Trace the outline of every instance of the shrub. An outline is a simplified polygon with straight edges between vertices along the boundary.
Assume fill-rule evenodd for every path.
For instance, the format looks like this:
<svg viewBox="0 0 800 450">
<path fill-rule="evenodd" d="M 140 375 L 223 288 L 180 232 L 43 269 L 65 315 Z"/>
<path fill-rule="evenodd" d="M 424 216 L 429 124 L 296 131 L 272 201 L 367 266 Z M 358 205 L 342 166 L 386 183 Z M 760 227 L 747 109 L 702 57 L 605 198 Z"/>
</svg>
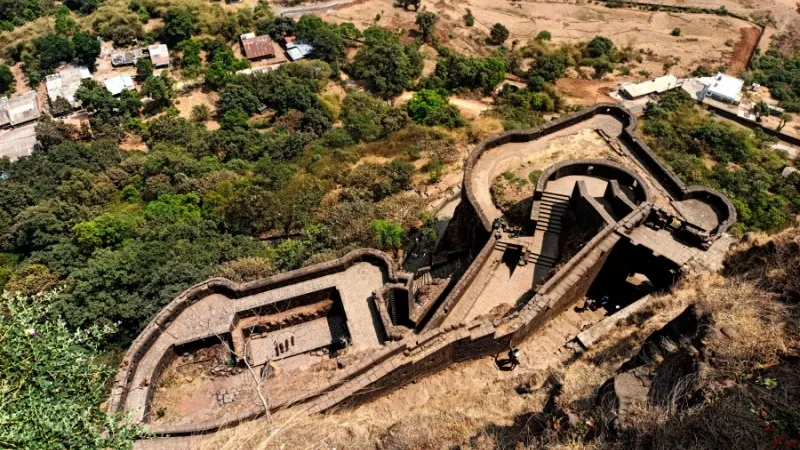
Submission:
<svg viewBox="0 0 800 450">
<path fill-rule="evenodd" d="M 474 26 L 474 22 L 475 20 L 474 16 L 469 8 L 467 8 L 466 13 L 463 17 L 464 22 L 465 26 L 470 27 Z"/>
<path fill-rule="evenodd" d="M 489 42 L 494 45 L 500 45 L 504 43 L 508 38 L 510 33 L 506 27 L 499 23 L 497 23 L 491 28 Z"/>
<path fill-rule="evenodd" d="M 192 107 L 191 114 L 191 120 L 197 123 L 201 123 L 209 120 L 210 114 L 210 110 L 208 106 L 204 104 L 199 104 L 201 105 L 196 105 Z"/>
<path fill-rule="evenodd" d="M 412 96 L 407 105 L 408 112 L 410 117 L 417 122 L 426 125 L 441 125 L 449 128 L 453 128 L 462 126 L 466 123 L 457 108 L 449 104 L 446 94 L 428 89 L 423 89 Z"/>
</svg>

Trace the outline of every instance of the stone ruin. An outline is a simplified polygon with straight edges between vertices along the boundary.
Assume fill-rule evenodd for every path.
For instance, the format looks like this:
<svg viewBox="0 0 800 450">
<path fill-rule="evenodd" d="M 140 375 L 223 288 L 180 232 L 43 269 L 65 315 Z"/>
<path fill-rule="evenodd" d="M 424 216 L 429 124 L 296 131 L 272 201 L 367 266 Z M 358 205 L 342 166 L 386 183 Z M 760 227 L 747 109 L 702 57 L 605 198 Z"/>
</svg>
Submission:
<svg viewBox="0 0 800 450">
<path fill-rule="evenodd" d="M 612 291 L 617 298 L 641 296 L 635 288 L 621 289 L 634 272 L 647 280 L 651 290 L 667 288 L 689 267 L 717 269 L 731 239 L 725 234 L 737 218 L 730 200 L 708 188 L 685 186 L 634 133 L 636 121 L 626 109 L 602 103 L 531 130 L 511 131 L 488 138 L 479 144 L 466 163 L 460 203 L 445 235 L 456 239 L 442 239 L 432 263 L 413 273 L 403 272 L 388 255 L 373 249 L 358 249 L 338 259 L 241 285 L 219 277 L 206 280 L 182 292 L 153 319 L 127 351 L 115 380 L 108 408 L 112 411 L 128 411 L 134 420 L 146 424 L 155 437 L 203 433 L 263 415 L 265 406 L 256 404 L 207 420 L 192 420 L 186 423 L 155 423 L 152 403 L 164 370 L 191 347 L 223 343 L 231 366 L 241 371 L 258 371 L 271 384 L 276 372 L 303 357 L 333 361 L 325 379 L 270 399 L 269 410 L 291 409 L 313 413 L 375 397 L 456 362 L 497 354 L 520 342 L 580 299 Z M 530 143 L 593 126 L 628 165 L 605 159 L 565 160 L 544 170 L 533 191 L 531 213 L 522 230 L 504 226 L 501 213 L 487 199 L 488 184 L 482 181 L 503 172 L 505 146 Z M 236 385 L 214 391 L 214 405 L 225 406 L 236 402 L 243 392 Z M 447 248 L 448 242 L 461 242 L 460 248 Z"/>
</svg>

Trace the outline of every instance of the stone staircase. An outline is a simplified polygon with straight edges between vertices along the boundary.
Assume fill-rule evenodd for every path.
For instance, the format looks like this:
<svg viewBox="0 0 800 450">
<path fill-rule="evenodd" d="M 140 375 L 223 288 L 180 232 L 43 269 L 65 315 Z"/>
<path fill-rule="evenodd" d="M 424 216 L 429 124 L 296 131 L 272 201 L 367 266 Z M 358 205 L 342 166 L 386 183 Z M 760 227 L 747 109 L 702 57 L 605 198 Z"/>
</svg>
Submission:
<svg viewBox="0 0 800 450">
<path fill-rule="evenodd" d="M 418 277 L 413 280 L 412 285 L 412 291 L 417 292 L 422 288 L 433 283 L 435 279 L 449 279 L 455 275 L 462 267 L 462 260 L 457 259 L 452 261 L 435 267 L 420 273 Z"/>
<path fill-rule="evenodd" d="M 433 276 L 430 270 L 426 270 L 426 271 L 422 273 L 419 277 L 415 278 L 412 283 L 412 292 L 418 292 L 421 288 L 430 284 L 433 282 Z"/>
<path fill-rule="evenodd" d="M 558 263 L 558 255 L 552 251 L 552 243 L 549 248 L 546 248 L 545 240 L 557 242 L 558 236 L 562 229 L 562 217 L 569 207 L 570 196 L 546 191 L 543 194 L 538 207 L 538 219 L 536 225 L 533 244 L 529 248 L 527 254 L 527 262 L 546 268 L 552 268 Z"/>
<path fill-rule="evenodd" d="M 569 206 L 570 196 L 546 191 L 543 193 L 542 198 L 539 202 L 538 221 L 537 219 L 536 230 L 546 232 L 552 232 L 559 233 L 562 228 L 562 218 Z"/>
<path fill-rule="evenodd" d="M 563 362 L 582 350 L 579 344 L 573 341 L 581 331 L 602 320 L 605 316 L 605 310 L 577 312 L 570 308 L 548 320 L 544 326 L 535 332 L 526 342 L 521 345 L 523 353 L 527 354 L 527 367 L 534 369 L 544 369 Z"/>
</svg>

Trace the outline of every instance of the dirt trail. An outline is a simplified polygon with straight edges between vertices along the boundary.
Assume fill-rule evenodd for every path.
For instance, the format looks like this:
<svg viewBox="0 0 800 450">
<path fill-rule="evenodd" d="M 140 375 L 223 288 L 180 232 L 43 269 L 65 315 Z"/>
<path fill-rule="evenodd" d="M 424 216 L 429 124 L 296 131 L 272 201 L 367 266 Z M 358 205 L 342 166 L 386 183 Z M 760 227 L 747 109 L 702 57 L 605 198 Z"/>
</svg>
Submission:
<svg viewBox="0 0 800 450">
<path fill-rule="evenodd" d="M 459 98 L 457 97 L 450 97 L 449 102 L 451 105 L 456 106 L 465 117 L 472 118 L 478 118 L 482 112 L 491 108 L 492 106 L 487 102 L 476 100 Z M 394 101 L 397 103 L 405 103 L 413 96 L 414 92 L 404 91 L 400 96 L 396 97 Z"/>
</svg>

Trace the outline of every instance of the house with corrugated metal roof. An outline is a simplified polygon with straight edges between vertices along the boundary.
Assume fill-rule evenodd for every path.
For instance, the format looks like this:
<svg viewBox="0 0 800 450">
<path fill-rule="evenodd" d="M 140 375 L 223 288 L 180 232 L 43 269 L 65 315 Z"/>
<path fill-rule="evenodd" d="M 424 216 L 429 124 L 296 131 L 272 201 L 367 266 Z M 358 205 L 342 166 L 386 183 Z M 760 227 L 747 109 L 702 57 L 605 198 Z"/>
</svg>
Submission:
<svg viewBox="0 0 800 450">
<path fill-rule="evenodd" d="M 37 120 L 41 117 L 41 112 L 38 105 L 35 91 L 31 91 L 24 94 L 9 98 L 5 97 L 0 98 L 0 127 L 13 127 Z"/>
</svg>

